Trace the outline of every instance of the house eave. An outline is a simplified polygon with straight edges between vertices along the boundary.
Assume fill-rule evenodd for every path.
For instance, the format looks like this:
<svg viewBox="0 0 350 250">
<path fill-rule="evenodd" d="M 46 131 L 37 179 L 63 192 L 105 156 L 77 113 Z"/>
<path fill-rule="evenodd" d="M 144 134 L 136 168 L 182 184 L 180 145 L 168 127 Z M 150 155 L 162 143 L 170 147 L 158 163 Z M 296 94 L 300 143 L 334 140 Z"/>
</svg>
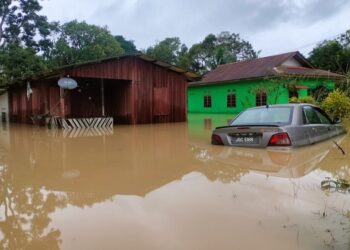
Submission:
<svg viewBox="0 0 350 250">
<path fill-rule="evenodd" d="M 248 78 L 236 79 L 220 81 L 210 82 L 202 82 L 200 81 L 196 82 L 192 82 L 188 84 L 188 87 L 193 87 L 202 86 L 213 85 L 229 83 L 242 82 L 244 81 L 257 80 L 259 79 L 264 80 L 271 78 L 284 77 L 291 77 L 303 79 L 304 78 L 323 79 L 338 80 L 342 80 L 346 77 L 341 75 L 337 76 L 330 76 L 310 75 L 290 74 L 272 74 L 274 75 L 269 75 L 257 77 Z"/>
</svg>

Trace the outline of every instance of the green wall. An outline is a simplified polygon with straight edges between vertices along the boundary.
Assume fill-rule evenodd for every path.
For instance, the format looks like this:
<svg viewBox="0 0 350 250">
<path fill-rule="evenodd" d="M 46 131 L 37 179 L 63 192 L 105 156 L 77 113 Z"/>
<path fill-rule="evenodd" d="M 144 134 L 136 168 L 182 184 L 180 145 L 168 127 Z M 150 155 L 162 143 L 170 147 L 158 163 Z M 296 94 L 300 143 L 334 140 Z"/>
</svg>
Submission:
<svg viewBox="0 0 350 250">
<path fill-rule="evenodd" d="M 269 104 L 284 104 L 288 103 L 289 96 L 289 92 L 287 88 L 283 86 L 285 84 L 274 84 L 264 79 L 260 79 L 258 80 L 254 80 L 211 84 L 207 85 L 189 86 L 188 89 L 188 113 L 231 113 L 233 114 L 238 113 L 247 108 L 255 106 L 255 95 L 253 89 L 263 85 L 275 86 L 273 91 L 267 93 L 267 99 Z M 335 89 L 335 82 L 330 80 L 314 79 L 310 78 L 311 79 L 301 79 L 295 84 L 306 85 L 311 89 L 313 89 L 321 85 L 326 87 L 329 89 Z M 227 107 L 227 94 L 236 94 L 236 107 L 230 108 Z M 204 96 L 208 96 L 211 96 L 212 107 L 204 107 Z M 298 91 L 299 97 L 307 96 L 308 92 L 308 89 L 299 89 Z"/>
</svg>

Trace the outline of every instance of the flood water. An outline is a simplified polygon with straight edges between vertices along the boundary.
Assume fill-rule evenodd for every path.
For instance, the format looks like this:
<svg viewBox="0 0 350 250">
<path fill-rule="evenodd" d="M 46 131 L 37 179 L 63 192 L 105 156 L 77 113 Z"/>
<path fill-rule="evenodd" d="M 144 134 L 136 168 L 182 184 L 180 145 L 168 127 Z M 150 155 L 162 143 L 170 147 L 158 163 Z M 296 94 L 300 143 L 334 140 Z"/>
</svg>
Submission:
<svg viewBox="0 0 350 250">
<path fill-rule="evenodd" d="M 346 135 L 335 139 L 347 154 L 342 154 L 331 140 L 316 145 L 288 151 L 277 151 L 210 146 L 210 135 L 215 126 L 225 125 L 231 117 L 222 115 L 190 115 L 187 123 L 128 126 L 117 126 L 109 130 L 87 130 L 70 132 L 13 124 L 0 127 L 0 249 L 350 249 L 350 193 L 346 190 L 321 190 L 321 183 L 325 178 L 350 180 L 350 137 Z"/>
</svg>

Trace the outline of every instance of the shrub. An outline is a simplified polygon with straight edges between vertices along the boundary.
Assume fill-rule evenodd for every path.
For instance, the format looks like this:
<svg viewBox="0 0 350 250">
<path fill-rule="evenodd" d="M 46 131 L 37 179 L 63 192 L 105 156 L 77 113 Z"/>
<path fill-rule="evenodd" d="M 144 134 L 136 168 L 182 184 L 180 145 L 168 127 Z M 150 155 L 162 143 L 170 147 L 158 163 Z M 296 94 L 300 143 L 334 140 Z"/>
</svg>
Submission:
<svg viewBox="0 0 350 250">
<path fill-rule="evenodd" d="M 323 109 L 331 116 L 334 118 L 337 117 L 344 118 L 350 115 L 350 99 L 348 95 L 344 92 L 341 91 L 337 89 L 330 93 L 323 102 L 322 105 Z"/>
<path fill-rule="evenodd" d="M 300 103 L 299 99 L 296 97 L 293 97 L 289 98 L 289 103 Z"/>
<path fill-rule="evenodd" d="M 314 97 L 310 96 L 306 96 L 304 97 L 300 97 L 299 99 L 300 103 L 303 103 L 316 104 L 316 99 L 315 101 Z"/>
<path fill-rule="evenodd" d="M 316 100 L 311 96 L 304 96 L 306 97 L 302 97 L 298 98 L 296 97 L 292 97 L 289 99 L 289 103 L 305 103 L 316 104 Z"/>
</svg>

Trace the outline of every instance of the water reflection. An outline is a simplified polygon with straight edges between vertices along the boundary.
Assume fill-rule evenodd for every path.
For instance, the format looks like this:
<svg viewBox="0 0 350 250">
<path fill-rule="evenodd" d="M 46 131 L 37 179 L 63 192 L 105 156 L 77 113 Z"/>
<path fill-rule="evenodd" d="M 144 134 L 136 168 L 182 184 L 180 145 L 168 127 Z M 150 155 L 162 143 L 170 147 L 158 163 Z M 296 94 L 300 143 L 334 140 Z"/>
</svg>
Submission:
<svg viewBox="0 0 350 250">
<path fill-rule="evenodd" d="M 197 144 L 196 147 L 197 154 L 196 158 L 211 165 L 215 164 L 241 170 L 243 173 L 246 172 L 253 171 L 274 176 L 290 178 L 302 177 L 315 169 L 322 166 L 327 166 L 325 169 L 334 174 L 340 169 L 345 170 L 349 170 L 348 165 L 342 166 L 347 159 L 337 148 L 332 141 L 326 141 L 315 145 L 289 150 L 256 149 L 238 148 L 204 145 Z M 326 157 L 332 151 L 339 161 L 323 163 L 324 159 L 332 159 L 332 157 Z M 339 142 L 343 141 L 346 136 L 343 136 L 333 139 Z M 344 173 L 340 177 L 350 176 L 350 172 Z"/>
<path fill-rule="evenodd" d="M 82 137 L 101 136 L 109 135 L 113 134 L 113 127 L 98 127 L 94 128 L 93 127 L 89 128 L 84 128 L 68 129 L 64 129 L 63 132 L 63 138 L 69 138 Z"/>
<path fill-rule="evenodd" d="M 67 137 L 64 131 L 55 130 L 35 129 L 28 127 L 13 127 L 11 131 L 11 139 L 10 148 L 6 154 L 10 156 L 21 155 L 21 157 L 9 157 L 6 161 L 6 169 L 10 169 L 20 176 L 30 172 L 33 178 L 20 178 L 28 186 L 36 185 L 45 187 L 51 190 L 70 192 L 76 191 L 96 194 L 94 201 L 105 199 L 115 194 L 130 194 L 143 196 L 149 192 L 188 173 L 192 169 L 188 165 L 190 155 L 188 151 L 186 127 L 181 124 L 175 127 L 176 136 L 167 131 L 172 128 L 167 125 L 157 126 L 144 126 L 140 128 L 127 126 L 115 129 L 113 133 L 100 136 L 83 136 Z"/>
<path fill-rule="evenodd" d="M 279 151 L 213 146 L 209 144 L 209 137 L 205 140 L 197 139 L 196 135 L 188 134 L 187 124 L 163 124 L 161 125 L 126 126 L 117 127 L 104 135 L 96 136 L 86 136 L 86 132 L 80 131 L 80 136 L 67 137 L 66 131 L 41 129 L 25 126 L 12 126 L 9 138 L 0 141 L 5 143 L 1 150 L 1 172 L 16 179 L 16 184 L 21 184 L 25 187 L 38 187 L 56 191 L 94 193 L 94 198 L 85 204 L 76 200 L 69 201 L 74 205 L 83 206 L 107 199 L 115 194 L 119 194 L 144 196 L 148 193 L 166 184 L 179 179 L 191 172 L 199 172 L 204 175 L 210 180 L 239 181 L 240 177 L 252 171 L 267 175 L 289 178 L 302 177 L 316 168 L 320 168 L 329 172 L 340 178 L 345 179 L 350 175 L 347 157 L 342 155 L 330 140 L 313 146 L 287 151 Z M 348 144 L 343 144 L 344 149 L 348 152 Z M 345 136 L 335 139 L 340 143 Z"/>
<path fill-rule="evenodd" d="M 56 211 L 65 209 L 70 206 L 81 208 L 90 207 L 98 203 L 103 203 L 111 199 L 118 199 L 121 195 L 143 197 L 169 184 L 182 179 L 191 173 L 199 173 L 212 182 L 228 183 L 239 182 L 242 177 L 252 172 L 270 176 L 289 178 L 303 177 L 317 168 L 343 179 L 350 179 L 348 155 L 343 156 L 335 146 L 329 141 L 305 148 L 288 151 L 278 151 L 222 147 L 209 145 L 211 132 L 207 126 L 218 126 L 217 120 L 209 122 L 202 118 L 196 118 L 189 123 L 130 126 L 119 126 L 105 133 L 95 133 L 84 131 L 69 134 L 60 130 L 50 130 L 28 126 L 12 125 L 4 132 L 0 132 L 0 166 L 1 190 L 0 194 L 1 210 L 0 226 L 1 232 L 0 248 L 19 249 L 25 248 L 40 249 L 59 248 L 62 240 L 60 228 L 50 227 L 51 215 Z M 337 139 L 346 152 L 350 152 L 348 136 Z M 223 116 L 222 123 L 226 122 L 228 118 Z"/>
<path fill-rule="evenodd" d="M 60 230 L 53 228 L 48 228 L 51 220 L 48 216 L 58 208 L 64 208 L 66 205 L 66 200 L 64 196 L 58 195 L 51 191 L 47 191 L 42 188 L 35 185 L 31 186 L 23 185 L 18 179 L 18 174 L 6 165 L 2 165 L 0 172 L 0 197 L 1 207 L 0 228 L 1 232 L 0 249 L 59 249 L 60 239 Z M 2 155 L 1 160 L 3 161 L 7 159 Z M 31 175 L 26 175 L 26 178 L 31 178 Z"/>
</svg>

